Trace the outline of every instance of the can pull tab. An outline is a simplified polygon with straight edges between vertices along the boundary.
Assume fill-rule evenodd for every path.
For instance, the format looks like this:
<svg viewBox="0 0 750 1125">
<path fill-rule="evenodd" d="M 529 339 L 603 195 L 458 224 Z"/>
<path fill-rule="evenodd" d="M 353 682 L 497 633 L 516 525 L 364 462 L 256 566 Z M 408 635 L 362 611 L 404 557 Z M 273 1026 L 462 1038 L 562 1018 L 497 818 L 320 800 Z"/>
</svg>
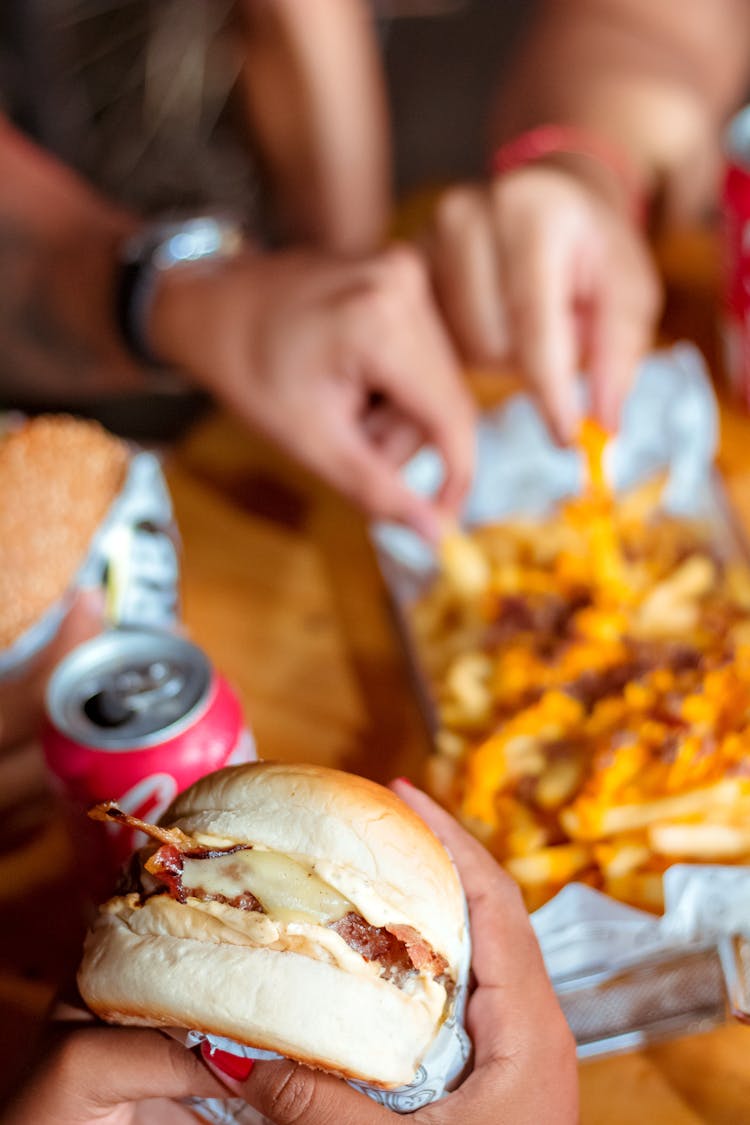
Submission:
<svg viewBox="0 0 750 1125">
<path fill-rule="evenodd" d="M 162 661 L 156 661 L 144 668 L 128 670 L 116 673 L 107 684 L 87 699 L 83 705 L 84 714 L 97 726 L 109 728 L 121 726 L 135 715 L 163 705 L 180 694 L 186 680 L 183 672 Z"/>
</svg>

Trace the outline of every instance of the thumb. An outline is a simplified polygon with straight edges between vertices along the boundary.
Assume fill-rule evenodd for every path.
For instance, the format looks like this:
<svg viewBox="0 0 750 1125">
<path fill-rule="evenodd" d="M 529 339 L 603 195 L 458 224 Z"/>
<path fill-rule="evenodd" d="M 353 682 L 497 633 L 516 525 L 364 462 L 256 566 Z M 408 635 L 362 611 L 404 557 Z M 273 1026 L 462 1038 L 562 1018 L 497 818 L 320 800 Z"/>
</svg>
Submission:
<svg viewBox="0 0 750 1125">
<path fill-rule="evenodd" d="M 6 1125 L 28 1125 L 32 1122 L 54 1125 L 75 1125 L 115 1115 L 116 1107 L 124 1107 L 145 1099 L 180 1099 L 190 1097 L 226 1097 L 226 1089 L 190 1050 L 154 1030 L 88 1027 L 65 1031 L 40 1069 L 20 1094 L 8 1117 L 2 1117 Z"/>
<path fill-rule="evenodd" d="M 193 1051 L 158 1031 L 149 1029 L 97 1028 L 73 1032 L 73 1065 L 81 1070 L 81 1089 L 88 1091 L 94 1103 L 110 1106 L 156 1097 L 179 1099 L 192 1096 L 207 1097 L 225 1097 L 226 1092 Z"/>
<path fill-rule="evenodd" d="M 277 1125 L 339 1125 L 343 1122 L 355 1122 L 359 1125 L 381 1125 L 392 1120 L 391 1112 L 380 1106 L 342 1080 L 289 1061 L 256 1063 L 248 1080 L 238 1090 L 250 1104 Z"/>
</svg>

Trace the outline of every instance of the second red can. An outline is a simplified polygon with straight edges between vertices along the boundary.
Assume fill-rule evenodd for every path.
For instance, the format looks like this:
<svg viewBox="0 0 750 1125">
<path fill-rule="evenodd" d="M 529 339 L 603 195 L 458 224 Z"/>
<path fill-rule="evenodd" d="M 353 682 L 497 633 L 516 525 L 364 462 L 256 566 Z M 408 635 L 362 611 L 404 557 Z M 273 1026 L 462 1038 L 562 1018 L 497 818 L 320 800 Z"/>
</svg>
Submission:
<svg viewBox="0 0 750 1125">
<path fill-rule="evenodd" d="M 724 280 L 724 318 L 723 329 L 725 348 L 725 361 L 729 386 L 746 407 L 750 409 L 750 105 L 736 115 L 727 130 L 725 149 L 725 169 L 722 193 Z"/>
</svg>

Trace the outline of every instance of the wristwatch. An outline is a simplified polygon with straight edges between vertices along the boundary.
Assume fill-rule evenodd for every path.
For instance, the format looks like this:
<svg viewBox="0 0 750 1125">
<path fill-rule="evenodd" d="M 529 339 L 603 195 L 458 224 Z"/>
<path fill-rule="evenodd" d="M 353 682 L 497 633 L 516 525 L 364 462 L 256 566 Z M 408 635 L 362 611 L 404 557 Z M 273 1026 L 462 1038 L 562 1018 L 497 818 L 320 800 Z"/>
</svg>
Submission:
<svg viewBox="0 0 750 1125">
<path fill-rule="evenodd" d="M 222 215 L 203 214 L 178 221 L 157 221 L 146 224 L 124 242 L 120 254 L 120 271 L 117 289 L 117 318 L 121 334 L 130 352 L 143 364 L 154 367 L 161 366 L 149 347 L 147 331 L 150 313 L 160 273 L 190 267 L 211 261 L 231 259 L 240 253 L 244 244 L 243 227 L 237 219 Z"/>
</svg>

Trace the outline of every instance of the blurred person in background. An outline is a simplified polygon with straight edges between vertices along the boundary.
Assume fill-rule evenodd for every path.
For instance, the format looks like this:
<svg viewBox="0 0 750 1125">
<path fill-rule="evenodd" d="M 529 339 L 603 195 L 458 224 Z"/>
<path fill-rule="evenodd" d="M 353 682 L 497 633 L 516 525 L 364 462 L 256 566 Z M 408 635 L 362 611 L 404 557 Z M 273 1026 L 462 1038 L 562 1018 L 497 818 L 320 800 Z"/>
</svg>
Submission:
<svg viewBox="0 0 750 1125">
<path fill-rule="evenodd" d="M 32 1 L 3 8 L 3 41 L 17 43 L 25 66 L 1 72 L 8 115 L 0 124 L 0 384 L 5 404 L 28 407 L 71 405 L 159 385 L 165 369 L 179 374 L 187 384 L 210 393 L 364 508 L 369 515 L 401 520 L 429 539 L 439 537 L 442 513 L 455 511 L 470 481 L 473 453 L 471 402 L 460 377 L 457 357 L 430 297 L 426 272 L 415 249 L 381 249 L 390 203 L 386 115 L 371 14 L 361 0 L 319 0 L 311 7 L 293 0 L 114 4 L 69 0 L 51 20 L 45 5 Z M 420 498 L 403 485 L 397 467 L 427 439 L 443 453 L 446 479 L 436 504 Z M 239 242 L 239 221 L 265 237 Z"/>
<path fill-rule="evenodd" d="M 3 33 L 20 46 L 24 64 L 0 72 L 14 120 L 46 150 L 46 156 L 7 124 L 0 136 L 0 243 L 2 382 L 6 400 L 23 404 L 138 387 L 161 364 L 208 390 L 374 514 L 399 519 L 433 539 L 464 494 L 472 468 L 471 407 L 457 365 L 516 363 L 535 389 L 555 436 L 570 442 L 579 424 L 574 375 L 583 367 L 590 375 L 593 411 L 612 429 L 637 360 L 652 340 L 661 294 L 645 231 L 652 218 L 690 216 L 710 197 L 721 123 L 740 98 L 749 69 L 748 0 L 694 0 L 687 11 L 674 0 L 540 0 L 525 44 L 518 46 L 524 16 L 516 0 L 506 0 L 515 23 L 502 91 L 491 116 L 490 89 L 502 69 L 504 2 L 489 0 L 371 0 L 381 19 L 400 164 L 425 134 L 419 177 L 466 172 L 476 178 L 443 191 L 421 240 L 444 325 L 435 314 L 423 268 L 413 252 L 379 252 L 391 203 L 388 129 L 371 12 L 364 0 L 180 2 L 63 0 L 54 21 L 39 0 L 13 0 L 3 9 Z M 206 207 L 239 209 L 266 240 L 229 260 L 218 255 L 192 268 L 140 271 L 138 286 L 122 297 L 122 250 L 134 233 L 157 239 L 148 218 Z M 396 467 L 426 439 L 439 446 L 447 476 L 437 507 L 418 500 L 400 484 Z M 472 117 L 470 158 L 441 165 L 439 145 L 453 156 L 467 115 Z M 461 83 L 474 67 L 480 57 L 486 85 L 467 99 Z M 421 84 L 429 103 L 415 114 L 410 104 Z M 493 151 L 495 173 L 478 178 Z M 490 140 L 481 147 L 479 122 L 486 122 Z M 436 10 L 433 21 L 408 16 Z"/>
<path fill-rule="evenodd" d="M 448 107 L 441 123 L 447 151 L 441 163 L 436 135 L 427 131 L 403 179 L 411 185 L 414 171 L 459 181 L 442 193 L 424 237 L 440 306 L 464 362 L 475 365 L 516 364 L 536 390 L 558 440 L 573 440 L 580 420 L 574 384 L 577 371 L 588 371 L 594 412 L 612 430 L 639 358 L 652 341 L 661 304 L 661 287 L 649 247 L 649 234 L 669 224 L 694 223 L 715 203 L 724 122 L 750 87 L 750 3 L 736 0 L 546 0 L 531 4 L 459 0 L 432 22 L 428 35 L 405 19 L 389 45 L 391 80 L 406 92 L 404 135 L 398 142 L 405 163 L 408 149 L 419 145 L 419 119 L 428 114 L 429 70 L 433 71 L 432 94 Z M 491 108 L 462 133 L 450 110 L 451 96 Z M 473 24 L 477 47 L 475 73 L 461 56 L 460 24 Z M 505 58 L 498 66 L 503 9 L 508 30 Z M 416 59 L 417 79 L 408 82 L 409 55 Z M 431 52 L 430 60 L 416 52 L 422 39 Z M 527 8 L 534 10 L 530 26 L 523 27 Z M 488 173 L 495 152 L 497 171 Z"/>
</svg>

